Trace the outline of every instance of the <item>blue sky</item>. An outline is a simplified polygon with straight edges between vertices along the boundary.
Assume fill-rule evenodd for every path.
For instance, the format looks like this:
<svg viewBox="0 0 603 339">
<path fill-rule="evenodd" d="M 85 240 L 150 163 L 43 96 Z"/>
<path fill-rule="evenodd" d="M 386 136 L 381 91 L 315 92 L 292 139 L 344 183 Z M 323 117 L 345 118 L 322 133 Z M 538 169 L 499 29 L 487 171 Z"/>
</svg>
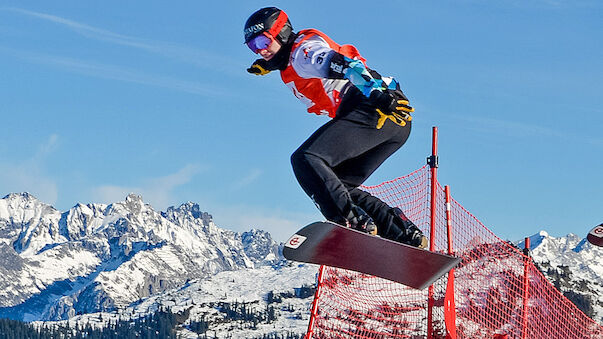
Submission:
<svg viewBox="0 0 603 339">
<path fill-rule="evenodd" d="M 328 118 L 309 115 L 274 73 L 260 79 L 244 72 L 255 56 L 242 44 L 242 26 L 249 15 L 260 7 L 275 5 L 287 11 L 295 29 L 318 28 L 340 43 L 354 43 L 374 70 L 397 77 L 416 110 L 411 139 L 366 182 L 371 185 L 401 176 L 421 167 L 430 151 L 431 126 L 440 127 L 440 183 L 451 185 L 452 196 L 502 238 L 516 240 L 544 229 L 556 237 L 572 232 L 584 236 L 591 227 L 603 221 L 603 137 L 600 130 L 603 126 L 603 6 L 600 2 L 555 0 L 334 2 L 302 1 L 143 2 L 7 1 L 0 4 L 0 194 L 27 191 L 63 211 L 78 203 L 122 201 L 129 192 L 138 193 L 158 210 L 192 200 L 211 213 L 219 226 L 239 231 L 253 227 L 269 230 L 281 242 L 299 227 L 322 217 L 295 182 L 289 161 L 290 154 Z"/>
</svg>

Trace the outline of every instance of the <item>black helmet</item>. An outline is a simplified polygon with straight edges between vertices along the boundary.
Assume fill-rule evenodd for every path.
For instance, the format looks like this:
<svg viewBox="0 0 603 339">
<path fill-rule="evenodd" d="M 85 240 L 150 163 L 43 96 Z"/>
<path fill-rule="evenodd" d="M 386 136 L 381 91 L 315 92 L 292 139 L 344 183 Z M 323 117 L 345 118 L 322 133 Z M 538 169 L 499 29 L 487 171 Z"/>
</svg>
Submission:
<svg viewBox="0 0 603 339">
<path fill-rule="evenodd" d="M 292 35 L 292 27 L 287 15 L 285 12 L 275 7 L 267 7 L 259 10 L 252 14 L 245 23 L 244 30 L 245 43 L 249 42 L 254 37 L 264 32 L 267 32 L 279 41 L 283 45 L 288 43 Z"/>
</svg>

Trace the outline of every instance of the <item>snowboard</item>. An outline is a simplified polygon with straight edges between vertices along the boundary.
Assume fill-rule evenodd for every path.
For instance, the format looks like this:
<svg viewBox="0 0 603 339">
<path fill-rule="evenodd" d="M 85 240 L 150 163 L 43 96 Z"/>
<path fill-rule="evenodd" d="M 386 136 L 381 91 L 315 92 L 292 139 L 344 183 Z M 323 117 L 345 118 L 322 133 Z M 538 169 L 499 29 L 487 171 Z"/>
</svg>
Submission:
<svg viewBox="0 0 603 339">
<path fill-rule="evenodd" d="M 603 223 L 597 226 L 596 226 L 589 232 L 587 236 L 587 240 L 592 244 L 598 246 L 603 247 Z"/>
<path fill-rule="evenodd" d="M 330 222 L 315 222 L 297 231 L 285 244 L 283 250 L 284 257 L 290 260 L 295 261 L 330 266 L 359 272 L 397 282 L 416 289 L 423 289 L 430 285 L 458 264 L 462 259 L 445 254 L 437 253 L 403 244 L 368 234 Z"/>
</svg>

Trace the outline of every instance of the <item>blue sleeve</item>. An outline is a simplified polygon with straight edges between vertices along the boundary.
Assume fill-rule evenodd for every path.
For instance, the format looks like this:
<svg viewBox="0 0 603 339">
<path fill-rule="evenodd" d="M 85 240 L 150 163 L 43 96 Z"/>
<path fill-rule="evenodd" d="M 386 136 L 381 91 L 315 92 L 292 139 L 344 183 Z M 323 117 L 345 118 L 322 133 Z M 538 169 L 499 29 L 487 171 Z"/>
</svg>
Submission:
<svg viewBox="0 0 603 339">
<path fill-rule="evenodd" d="M 382 77 L 378 76 L 378 78 L 374 77 L 362 61 L 344 57 L 344 59 L 346 66 L 343 70 L 343 78 L 349 80 L 354 85 L 361 90 L 362 93 L 368 98 L 373 90 L 382 91 L 388 89 L 396 89 L 397 81 L 391 77 Z"/>
</svg>

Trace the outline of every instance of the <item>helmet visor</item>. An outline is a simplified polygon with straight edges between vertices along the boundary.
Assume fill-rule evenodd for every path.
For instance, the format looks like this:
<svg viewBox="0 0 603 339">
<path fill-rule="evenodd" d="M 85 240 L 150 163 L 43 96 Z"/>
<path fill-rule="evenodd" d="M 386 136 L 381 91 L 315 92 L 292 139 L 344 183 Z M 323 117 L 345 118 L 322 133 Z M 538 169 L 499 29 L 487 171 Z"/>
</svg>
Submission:
<svg viewBox="0 0 603 339">
<path fill-rule="evenodd" d="M 269 48 L 272 43 L 273 43 L 274 39 L 273 37 L 268 34 L 264 32 L 264 33 L 261 34 L 253 38 L 248 42 L 247 41 L 247 45 L 251 50 L 252 52 L 257 54 L 258 53 L 262 50 Z"/>
</svg>

